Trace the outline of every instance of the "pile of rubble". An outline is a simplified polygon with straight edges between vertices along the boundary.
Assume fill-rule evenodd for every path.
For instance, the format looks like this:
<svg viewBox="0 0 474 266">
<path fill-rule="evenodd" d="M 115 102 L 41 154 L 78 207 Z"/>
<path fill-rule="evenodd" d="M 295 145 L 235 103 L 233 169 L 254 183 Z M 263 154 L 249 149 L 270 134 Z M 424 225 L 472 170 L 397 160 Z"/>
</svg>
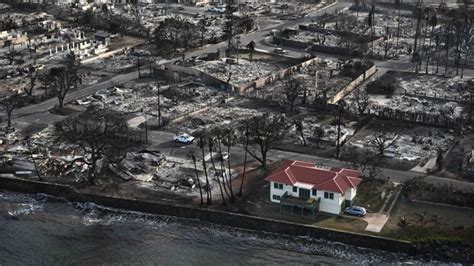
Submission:
<svg viewBox="0 0 474 266">
<path fill-rule="evenodd" d="M 317 128 L 321 129 L 323 133 L 321 135 L 320 141 L 324 141 L 330 143 L 336 143 L 337 139 L 337 129 L 336 118 L 332 119 L 330 123 L 325 122 L 321 117 L 308 116 L 303 119 L 303 134 L 305 137 L 307 145 L 311 146 L 316 147 L 316 143 L 312 142 L 315 138 L 315 129 Z M 345 140 L 350 138 L 355 132 L 355 122 L 349 122 L 341 125 L 341 135 L 340 141 L 345 143 Z M 300 133 L 296 131 L 296 126 L 292 126 L 289 131 L 284 141 L 286 143 L 291 143 L 299 145 L 303 144 Z"/>
<path fill-rule="evenodd" d="M 455 97 L 460 100 L 462 99 L 469 100 L 474 86 L 474 79 L 465 77 L 466 78 L 454 77 L 448 79 L 442 76 L 432 75 L 414 75 L 412 76 L 402 77 L 402 79 L 399 83 L 399 85 L 404 92 L 411 94 L 424 95 L 426 92 L 426 96 L 444 99 L 444 98 L 451 99 Z"/>
<path fill-rule="evenodd" d="M 139 83 L 131 81 L 127 83 L 122 87 L 115 86 L 106 89 L 100 90 L 93 95 L 76 101 L 75 104 L 84 107 L 92 105 L 102 107 L 107 107 L 120 112 L 127 113 L 145 113 L 152 116 L 158 116 L 158 98 L 161 106 L 161 115 L 170 119 L 174 119 L 201 109 L 205 107 L 217 104 L 223 101 L 226 96 L 225 93 L 213 89 L 201 84 L 187 82 L 182 84 L 167 85 L 163 82 L 151 82 Z"/>
<path fill-rule="evenodd" d="M 341 75 L 336 62 L 330 60 L 326 60 L 316 65 L 310 65 L 302 69 L 298 72 L 281 80 L 278 80 L 260 89 L 272 94 L 273 100 L 282 101 L 284 97 L 285 87 L 289 80 L 293 78 L 299 80 L 306 89 L 307 103 L 310 103 L 324 98 L 327 100 L 334 96 L 342 89 L 349 84 L 352 80 L 351 78 Z"/>
<path fill-rule="evenodd" d="M 297 35 L 292 35 L 289 39 L 301 42 L 315 44 L 324 46 L 335 47 L 344 47 L 347 45 L 345 44 L 346 40 L 345 39 L 338 35 L 329 33 L 325 34 L 317 32 L 315 32 L 300 30 Z"/>
<path fill-rule="evenodd" d="M 409 127 L 406 128 L 393 126 L 387 129 L 387 138 L 391 138 L 392 145 L 386 149 L 385 156 L 397 159 L 416 162 L 424 158 L 435 157 L 437 153 L 437 149 L 447 150 L 454 142 L 456 138 L 452 132 L 446 130 L 421 126 Z M 382 132 L 385 129 L 372 126 L 369 128 L 367 127 L 359 131 L 350 140 L 349 145 L 353 145 L 360 148 L 366 149 L 368 148 L 376 152 L 377 152 L 377 148 L 371 141 L 373 137 Z"/>
<path fill-rule="evenodd" d="M 234 106 L 214 106 L 209 109 L 205 112 L 203 112 L 196 116 L 186 120 L 178 124 L 174 125 L 177 132 L 192 132 L 198 129 L 203 128 L 210 128 L 215 126 L 236 125 L 236 121 L 240 121 L 246 117 L 251 117 L 263 114 L 265 112 L 262 110 L 258 110 L 245 108 Z"/>
<path fill-rule="evenodd" d="M 415 97 L 403 95 L 398 95 L 392 96 L 388 98 L 383 96 L 375 95 L 370 95 L 370 105 L 369 109 L 373 111 L 379 110 L 385 108 L 389 108 L 393 110 L 406 111 L 414 113 L 426 113 L 434 115 L 438 115 L 447 116 L 453 118 L 457 118 L 462 116 L 463 112 L 463 107 L 459 104 L 455 102 L 434 102 L 426 99 Z"/>
<path fill-rule="evenodd" d="M 221 80 L 226 81 L 230 78 L 230 83 L 236 85 L 249 83 L 257 79 L 265 76 L 279 70 L 279 65 L 275 62 L 264 60 L 256 60 L 250 61 L 243 59 L 238 59 L 238 64 L 235 59 L 222 58 L 221 60 L 210 61 L 200 65 L 194 66 L 193 68 L 209 74 Z"/>
<path fill-rule="evenodd" d="M 125 53 L 108 58 L 100 58 L 96 60 L 88 62 L 89 63 L 83 64 L 86 66 L 96 70 L 100 70 L 112 73 L 122 73 L 127 71 L 133 68 L 136 68 L 137 64 L 137 57 L 129 53 Z"/>
</svg>

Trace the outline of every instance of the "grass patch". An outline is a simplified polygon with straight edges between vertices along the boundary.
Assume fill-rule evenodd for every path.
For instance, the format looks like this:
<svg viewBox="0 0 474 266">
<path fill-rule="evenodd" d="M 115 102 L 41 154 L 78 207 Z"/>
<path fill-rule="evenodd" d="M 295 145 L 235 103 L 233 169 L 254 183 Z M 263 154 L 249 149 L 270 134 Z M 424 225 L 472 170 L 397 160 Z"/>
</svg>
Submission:
<svg viewBox="0 0 474 266">
<path fill-rule="evenodd" d="M 391 237 L 416 243 L 428 242 L 433 241 L 451 241 L 456 242 L 465 240 L 460 234 L 452 231 L 440 230 L 440 228 L 430 227 L 411 226 L 411 227 L 405 230 L 401 230 L 391 235 Z"/>
<path fill-rule="evenodd" d="M 383 229 L 380 235 L 392 238 L 416 242 L 443 241 L 448 241 L 457 242 L 464 241 L 474 247 L 474 211 L 468 209 L 444 206 L 440 206 L 423 203 L 411 202 L 402 197 L 397 202 L 386 225 Z M 422 224 L 418 216 L 423 213 L 426 215 Z M 400 226 L 401 219 L 407 220 L 407 226 Z"/>
<path fill-rule="evenodd" d="M 327 228 L 359 233 L 364 233 L 368 222 L 358 219 L 353 219 L 340 216 L 331 217 L 322 215 L 318 215 L 315 222 L 313 225 Z"/>
<path fill-rule="evenodd" d="M 362 206 L 366 208 L 370 212 L 378 212 L 382 207 L 384 202 L 394 188 L 393 184 L 386 180 L 376 179 L 371 180 L 363 180 L 361 184 L 357 187 L 357 194 L 354 201 L 354 205 Z M 383 199 L 382 196 L 383 192 L 385 194 Z"/>
</svg>

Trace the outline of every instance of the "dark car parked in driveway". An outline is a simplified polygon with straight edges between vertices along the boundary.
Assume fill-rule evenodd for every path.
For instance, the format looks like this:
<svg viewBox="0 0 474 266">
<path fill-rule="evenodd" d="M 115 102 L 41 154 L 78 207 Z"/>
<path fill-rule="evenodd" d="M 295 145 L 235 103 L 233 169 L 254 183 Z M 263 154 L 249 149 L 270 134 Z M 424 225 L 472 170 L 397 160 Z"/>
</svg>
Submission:
<svg viewBox="0 0 474 266">
<path fill-rule="evenodd" d="M 366 215 L 367 213 L 365 208 L 356 206 L 352 206 L 354 207 L 348 207 L 344 210 L 344 214 L 348 215 L 361 217 Z"/>
</svg>

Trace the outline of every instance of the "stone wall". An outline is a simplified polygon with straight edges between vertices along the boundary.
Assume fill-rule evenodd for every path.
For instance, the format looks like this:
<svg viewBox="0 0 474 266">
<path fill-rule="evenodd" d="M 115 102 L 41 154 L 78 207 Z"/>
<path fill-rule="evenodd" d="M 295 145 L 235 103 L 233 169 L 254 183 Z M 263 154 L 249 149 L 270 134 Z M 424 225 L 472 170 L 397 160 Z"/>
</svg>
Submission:
<svg viewBox="0 0 474 266">
<path fill-rule="evenodd" d="M 295 73 L 300 71 L 301 69 L 310 65 L 316 64 L 319 62 L 319 58 L 314 58 L 309 60 L 308 60 L 294 66 L 281 70 L 260 78 L 247 84 L 242 85 L 238 87 L 238 93 L 241 95 L 247 95 L 249 91 L 255 90 L 256 89 L 261 88 L 272 83 L 277 80 L 282 79 Z"/>
<path fill-rule="evenodd" d="M 213 86 L 224 90 L 228 88 L 228 84 L 224 81 L 199 70 L 187 67 L 180 66 L 171 64 L 168 64 L 163 68 L 160 69 L 165 70 L 176 73 L 181 73 L 189 75 L 197 78 L 203 83 L 209 86 Z M 236 90 L 237 89 L 233 86 L 232 85 L 232 90 Z"/>
<path fill-rule="evenodd" d="M 332 104 L 336 104 L 342 99 L 349 94 L 358 86 L 373 75 L 377 70 L 375 65 L 374 65 L 368 69 L 362 74 L 352 81 L 345 87 L 329 100 L 328 103 Z"/>
<path fill-rule="evenodd" d="M 65 198 L 70 201 L 77 202 L 92 202 L 102 206 L 114 208 L 148 213 L 160 215 L 166 215 L 201 220 L 217 224 L 251 230 L 261 231 L 292 236 L 304 236 L 314 238 L 320 238 L 361 247 L 383 250 L 391 252 L 401 252 L 409 254 L 415 254 L 415 248 L 411 243 L 404 241 L 399 241 L 391 239 L 341 231 L 277 220 L 273 220 L 259 217 L 200 208 L 175 205 L 146 201 L 113 197 L 81 192 L 65 185 L 61 185 L 44 182 L 27 180 L 8 177 L 0 177 L 0 188 L 12 191 L 27 193 L 42 193 Z"/>
</svg>

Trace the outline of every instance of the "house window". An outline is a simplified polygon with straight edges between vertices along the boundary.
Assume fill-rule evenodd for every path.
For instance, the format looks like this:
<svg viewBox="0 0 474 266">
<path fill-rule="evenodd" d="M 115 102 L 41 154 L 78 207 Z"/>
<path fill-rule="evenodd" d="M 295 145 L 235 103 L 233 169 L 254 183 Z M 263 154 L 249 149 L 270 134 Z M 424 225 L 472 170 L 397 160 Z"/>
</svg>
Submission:
<svg viewBox="0 0 474 266">
<path fill-rule="evenodd" d="M 326 192 L 324 192 L 324 197 L 325 199 L 329 199 L 333 200 L 334 198 L 334 193 Z"/>
<path fill-rule="evenodd" d="M 272 195 L 273 200 L 279 200 L 282 198 L 280 196 L 276 195 Z"/>
<path fill-rule="evenodd" d="M 295 192 L 296 193 L 298 189 L 297 187 L 293 186 L 293 192 Z"/>
<path fill-rule="evenodd" d="M 283 187 L 283 184 L 275 183 L 274 184 L 274 188 L 277 189 L 281 189 L 282 191 Z"/>
<path fill-rule="evenodd" d="M 317 190 L 316 189 L 312 189 L 312 196 L 316 196 L 317 194 Z"/>
</svg>

